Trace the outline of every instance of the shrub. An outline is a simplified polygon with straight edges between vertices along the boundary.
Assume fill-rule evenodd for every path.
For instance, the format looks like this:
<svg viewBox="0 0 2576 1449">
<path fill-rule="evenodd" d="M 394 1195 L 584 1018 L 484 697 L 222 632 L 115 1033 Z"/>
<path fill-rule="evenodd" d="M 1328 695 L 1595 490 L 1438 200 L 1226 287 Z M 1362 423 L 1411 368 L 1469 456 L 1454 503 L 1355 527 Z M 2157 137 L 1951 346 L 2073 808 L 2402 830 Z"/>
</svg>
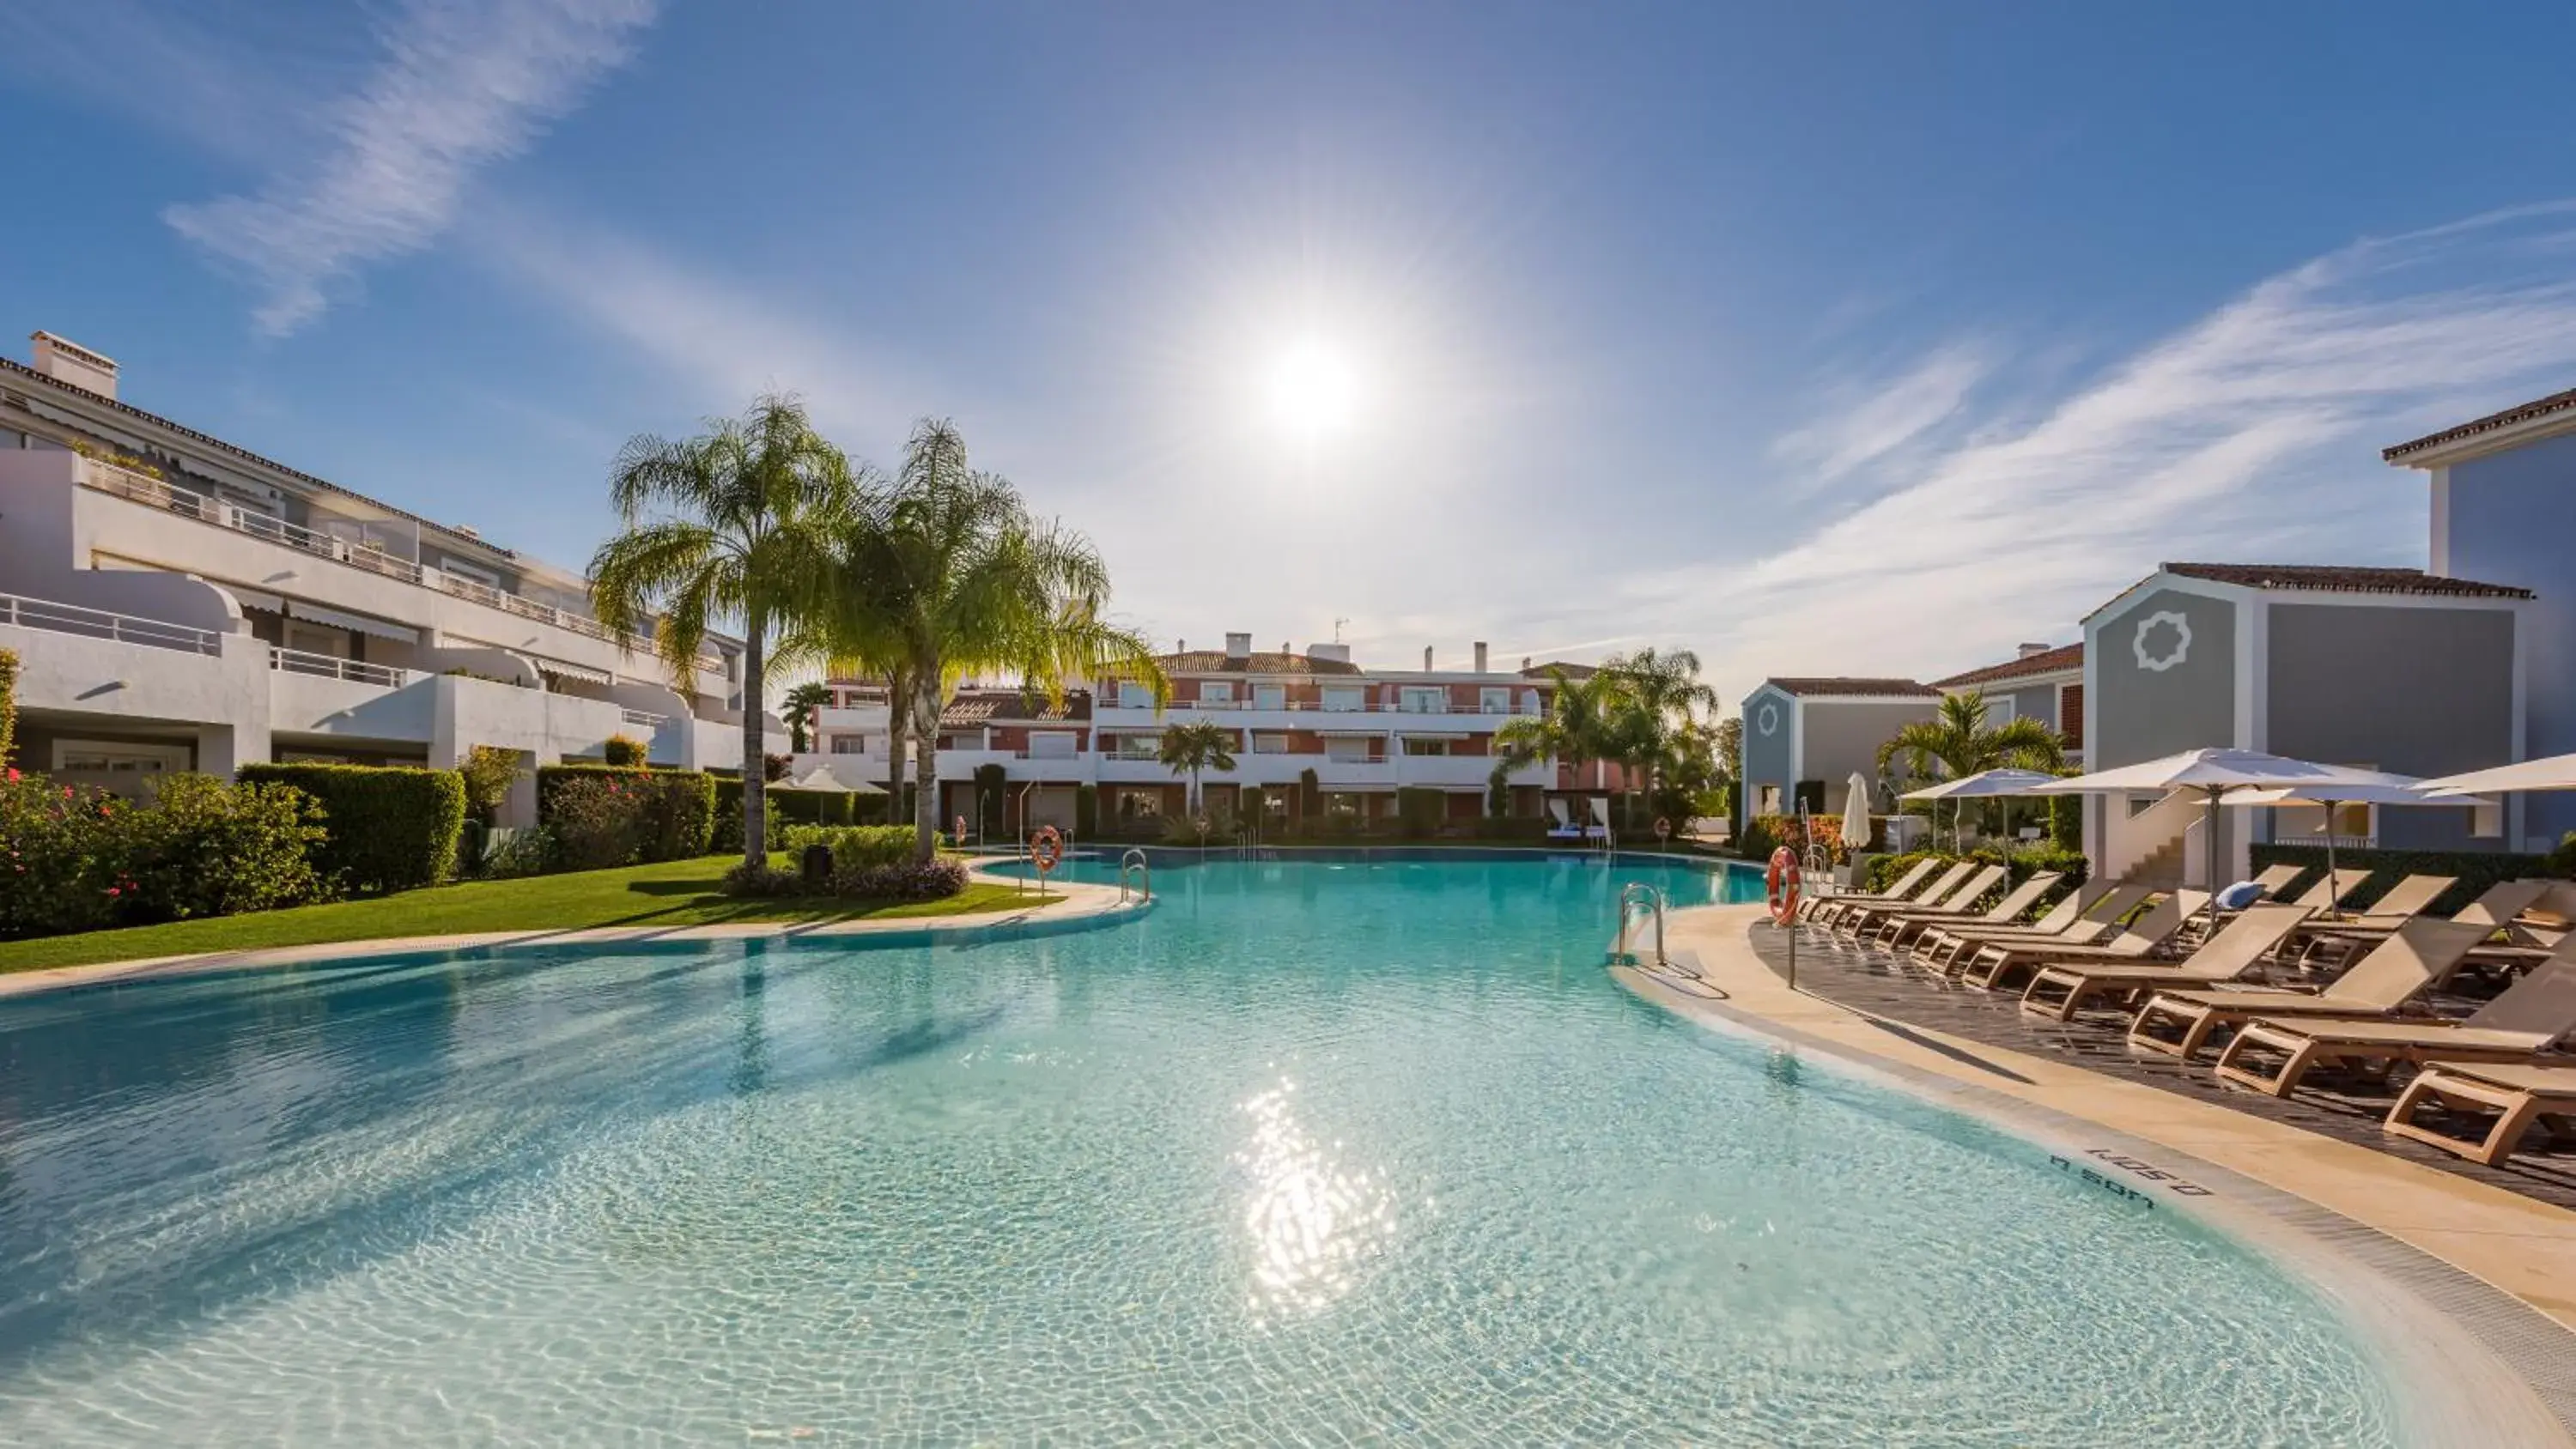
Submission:
<svg viewBox="0 0 2576 1449">
<path fill-rule="evenodd" d="M 604 764 L 612 768 L 642 768 L 647 762 L 648 750 L 644 744 L 630 737 L 620 734 L 609 737 L 603 744 L 602 757 Z"/>
<path fill-rule="evenodd" d="M 11 651 L 0 648 L 0 768 L 6 768 L 13 754 L 16 713 L 14 693 L 19 666 L 17 656 Z"/>
<path fill-rule="evenodd" d="M 710 851 L 721 854 L 738 854 L 743 850 L 742 781 L 732 777 L 716 777 L 715 782 L 714 824 L 709 845 Z M 763 792 L 767 805 L 765 812 L 766 849 L 773 851 L 782 848 L 785 830 L 789 824 L 780 807 L 781 796 L 799 793 L 770 789 Z"/>
<path fill-rule="evenodd" d="M 906 861 L 896 864 L 873 865 L 854 870 L 835 870 L 832 882 L 833 895 L 844 898 L 911 902 L 950 898 L 964 891 L 968 882 L 968 869 L 962 861 L 949 857 L 939 857 L 927 862 Z"/>
<path fill-rule="evenodd" d="M 344 892 L 390 892 L 436 883 L 453 871 L 465 810 L 465 785 L 458 771 L 315 764 L 250 764 L 235 772 L 240 782 L 290 784 L 319 801 L 328 838 L 314 854 L 314 866 Z"/>
<path fill-rule="evenodd" d="M 1835 864 L 1846 863 L 1849 857 L 1841 837 L 1839 817 L 1824 815 L 1807 816 L 1803 825 L 1799 816 L 1779 814 L 1756 816 L 1748 825 L 1742 851 L 1749 859 L 1757 855 L 1754 844 L 1757 838 L 1763 842 L 1757 854 L 1766 858 L 1777 845 L 1785 844 L 1802 856 L 1809 842 L 1824 847 Z"/>
<path fill-rule="evenodd" d="M 784 754 L 770 754 L 764 753 L 762 757 L 764 783 L 775 783 L 786 778 L 792 765 L 792 757 Z"/>
<path fill-rule="evenodd" d="M 2046 838 L 2052 844 L 2067 851 L 2081 851 L 2082 845 L 2083 797 L 2075 795 L 2048 796 L 2048 813 L 2046 823 Z"/>
<path fill-rule="evenodd" d="M 331 891 L 309 857 L 325 840 L 320 806 L 302 791 L 275 784 L 233 786 L 203 775 L 171 775 L 157 782 L 153 802 L 139 806 L 102 791 L 59 785 L 38 776 L 0 782 L 0 929 L 0 936 L 37 936 L 283 907 L 327 898 Z"/>
<path fill-rule="evenodd" d="M 647 863 L 707 855 L 719 826 L 719 783 L 713 776 L 691 771 L 631 769 L 584 765 L 542 767 L 538 772 L 538 810 L 540 824 L 554 826 L 563 791 L 578 782 L 602 781 L 618 783 L 634 806 L 632 861 Z M 586 860 L 607 847 L 604 840 L 588 835 L 576 850 L 558 829 L 558 843 Z M 595 832 L 602 825 L 598 802 L 584 799 L 583 806 L 593 817 L 578 829 Z"/>
<path fill-rule="evenodd" d="M 588 777 L 564 781 L 552 792 L 546 824 L 555 844 L 553 862 L 556 868 L 574 870 L 602 869 L 634 863 L 642 852 L 645 835 L 646 794 L 641 786 L 622 778 Z"/>
<path fill-rule="evenodd" d="M 805 893 L 801 874 L 793 870 L 776 869 L 764 864 L 737 863 L 726 872 L 719 886 L 720 892 L 729 896 L 748 898 L 775 898 L 796 896 Z"/>
<path fill-rule="evenodd" d="M 1445 822 L 1446 802 L 1445 793 L 1435 789 L 1401 786 L 1396 793 L 1397 813 L 1402 833 L 1408 838 L 1425 838 L 1437 833 Z"/>
<path fill-rule="evenodd" d="M 1091 839 L 1099 834 L 1099 803 L 1097 786 L 1089 783 L 1077 785 L 1075 809 L 1075 835 L 1082 839 Z"/>
<path fill-rule="evenodd" d="M 512 831 L 483 859 L 482 868 L 485 875 L 495 879 L 511 879 L 539 875 L 553 869 L 553 863 L 558 857 L 559 845 L 552 831 L 542 825 Z"/>
<path fill-rule="evenodd" d="M 799 825 L 786 829 L 784 848 L 800 857 L 806 848 L 819 844 L 831 849 L 835 871 L 849 871 L 874 866 L 899 864 L 911 861 L 916 841 L 915 829 L 905 826 L 846 826 L 832 827 Z"/>
<path fill-rule="evenodd" d="M 2454 875 L 2458 880 L 2429 906 L 2430 914 L 2451 915 L 2496 883 L 2549 873 L 2551 857 L 2521 853 L 2337 848 L 2334 863 L 2339 874 L 2354 875 L 2367 871 L 2376 875 L 2345 899 L 2346 910 L 2364 910 L 2407 874 Z M 2251 865 L 2257 871 L 2272 864 L 2291 863 L 2323 870 L 2327 854 L 2321 845 L 2253 843 L 2250 848 Z"/>
<path fill-rule="evenodd" d="M 1540 844 L 1546 842 L 1546 831 L 1551 823 L 1546 817 L 1515 817 L 1491 816 L 1475 821 L 1475 834 L 1480 840 Z"/>
<path fill-rule="evenodd" d="M 522 771 L 520 752 L 494 746 L 476 745 L 457 769 L 464 784 L 469 815 L 488 827 L 503 806 Z"/>
<path fill-rule="evenodd" d="M 1749 820 L 1736 843 L 1737 850 L 1744 858 L 1755 860 L 1767 859 L 1780 843 L 1766 825 L 1765 820 L 1778 820 L 1777 816 L 1756 816 Z M 1873 868 L 1885 862 L 1883 857 L 1873 863 Z"/>
<path fill-rule="evenodd" d="M 1965 857 L 1982 864 L 2000 864 L 2006 866 L 2008 882 L 2017 883 L 2036 873 L 2052 870 L 2064 876 L 2060 889 L 2082 884 L 2089 878 L 2089 859 L 2082 854 L 2043 844 L 2006 853 L 1988 848 L 1973 849 L 1966 857 L 1947 851 L 1918 851 L 1872 858 L 1865 889 L 1880 892 L 1917 862 L 1929 858 L 1944 868 Z"/>
</svg>

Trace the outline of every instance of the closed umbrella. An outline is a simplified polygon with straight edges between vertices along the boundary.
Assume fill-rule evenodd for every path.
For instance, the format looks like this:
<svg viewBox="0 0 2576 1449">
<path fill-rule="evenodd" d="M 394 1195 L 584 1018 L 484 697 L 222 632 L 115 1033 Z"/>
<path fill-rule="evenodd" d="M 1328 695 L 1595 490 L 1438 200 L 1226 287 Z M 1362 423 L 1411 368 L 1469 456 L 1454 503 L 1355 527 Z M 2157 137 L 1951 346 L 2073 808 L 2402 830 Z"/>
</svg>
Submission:
<svg viewBox="0 0 2576 1449">
<path fill-rule="evenodd" d="M 2217 883 L 2221 872 L 2219 807 L 2232 792 L 2281 789 L 2315 791 L 2328 786 L 2376 785 L 2393 778 L 2380 772 L 2302 761 L 2256 751 L 2226 748 L 2205 748 L 2065 779 L 2053 779 L 2026 792 L 2034 794 L 2127 794 L 2192 789 L 2204 795 L 2208 838 L 2211 924 L 2215 926 Z"/>
<path fill-rule="evenodd" d="M 2386 775 L 2380 783 L 2358 781 L 2271 790 L 2249 791 L 2232 797 L 2231 804 L 2253 807 L 2322 807 L 2326 813 L 2326 842 L 2329 900 L 2338 898 L 2333 811 L 2344 804 L 2365 804 L 2389 806 L 2473 806 L 2488 803 L 2476 797 L 2427 795 L 2422 782 L 2400 775 Z"/>
<path fill-rule="evenodd" d="M 1856 853 L 1867 847 L 1871 831 L 1871 786 L 1867 777 L 1855 770 L 1847 780 L 1847 800 L 1841 828 L 1842 839 L 1847 850 Z"/>
</svg>

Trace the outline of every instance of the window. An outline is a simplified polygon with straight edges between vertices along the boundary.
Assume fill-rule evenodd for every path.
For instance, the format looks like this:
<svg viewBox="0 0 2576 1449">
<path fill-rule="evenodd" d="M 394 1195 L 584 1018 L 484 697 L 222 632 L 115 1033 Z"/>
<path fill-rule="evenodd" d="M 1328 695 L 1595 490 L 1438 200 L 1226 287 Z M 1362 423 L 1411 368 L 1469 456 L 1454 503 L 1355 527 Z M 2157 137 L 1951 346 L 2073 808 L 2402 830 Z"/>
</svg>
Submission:
<svg viewBox="0 0 2576 1449">
<path fill-rule="evenodd" d="M 1148 820 L 1159 819 L 1162 807 L 1162 792 L 1158 789 L 1122 789 L 1116 794 L 1115 807 L 1117 816 L 1123 820 Z"/>
<path fill-rule="evenodd" d="M 189 747 L 68 740 L 57 740 L 54 745 L 54 769 L 58 772 L 89 772 L 125 776 L 183 771 L 188 768 Z"/>
<path fill-rule="evenodd" d="M 1782 813 L 1781 805 L 1782 791 L 1778 785 L 1765 785 L 1758 788 L 1758 814 L 1775 815 Z"/>
<path fill-rule="evenodd" d="M 1481 712 L 1490 715 L 1503 715 L 1512 713 L 1512 691 L 1507 687 L 1484 687 L 1480 695 Z"/>
<path fill-rule="evenodd" d="M 1284 686 L 1276 684 L 1259 684 L 1252 687 L 1252 701 L 1255 708 L 1265 710 L 1281 710 L 1286 708 L 1286 692 Z"/>
<path fill-rule="evenodd" d="M 472 564 L 450 559 L 440 559 L 439 566 L 444 573 L 491 588 L 498 588 L 500 581 L 499 575 L 495 571 Z"/>
<path fill-rule="evenodd" d="M 1151 761 L 1156 759 L 1158 754 L 1158 740 L 1156 736 L 1130 734 L 1117 737 L 1112 757 L 1120 760 L 1137 761 Z"/>
<path fill-rule="evenodd" d="M 1420 757 L 1427 756 L 1447 756 L 1450 752 L 1450 743 L 1447 739 L 1407 737 L 1402 740 L 1403 753 L 1408 756 Z"/>
<path fill-rule="evenodd" d="M 1032 759 L 1066 760 L 1076 756 L 1076 735 L 1072 732 L 1033 732 L 1029 737 L 1028 757 Z"/>
<path fill-rule="evenodd" d="M 1146 684 L 1133 681 L 1121 681 L 1118 686 L 1118 705 L 1123 708 L 1151 709 L 1153 705 L 1152 691 Z"/>
<path fill-rule="evenodd" d="M 2078 682 L 2060 686 L 2058 697 L 2058 728 L 2069 751 L 2082 751 L 2084 744 L 2083 728 L 2084 698 L 2084 686 Z"/>
<path fill-rule="evenodd" d="M 1198 699 L 1202 706 L 1231 704 L 1235 700 L 1234 681 L 1208 680 L 1200 682 Z"/>
<path fill-rule="evenodd" d="M 2501 838 L 2505 828 L 2502 804 L 2496 800 L 2472 805 L 2469 834 L 2476 838 Z"/>
<path fill-rule="evenodd" d="M 1255 733 L 1252 737 L 1252 752 L 1256 754 L 1286 754 L 1291 752 L 1289 735 L 1282 733 Z"/>
<path fill-rule="evenodd" d="M 1322 692 L 1323 709 L 1328 712 L 1362 712 L 1365 708 L 1365 694 L 1363 688 L 1356 686 L 1326 687 Z"/>
<path fill-rule="evenodd" d="M 2017 716 L 2017 697 L 2007 694 L 1995 694 L 1986 697 L 1986 722 L 1989 727 L 1996 727 L 2013 721 Z"/>
<path fill-rule="evenodd" d="M 1399 711 L 1409 713 L 1447 713 L 1448 698 L 1446 689 L 1437 687 L 1403 687 L 1399 693 Z"/>
<path fill-rule="evenodd" d="M 1328 760 L 1347 763 L 1368 762 L 1374 753 L 1371 739 L 1355 736 L 1336 736 L 1325 739 L 1325 753 Z"/>
<path fill-rule="evenodd" d="M 829 752 L 836 755 L 862 755 L 866 753 L 864 736 L 854 735 L 838 735 L 831 739 Z"/>
</svg>

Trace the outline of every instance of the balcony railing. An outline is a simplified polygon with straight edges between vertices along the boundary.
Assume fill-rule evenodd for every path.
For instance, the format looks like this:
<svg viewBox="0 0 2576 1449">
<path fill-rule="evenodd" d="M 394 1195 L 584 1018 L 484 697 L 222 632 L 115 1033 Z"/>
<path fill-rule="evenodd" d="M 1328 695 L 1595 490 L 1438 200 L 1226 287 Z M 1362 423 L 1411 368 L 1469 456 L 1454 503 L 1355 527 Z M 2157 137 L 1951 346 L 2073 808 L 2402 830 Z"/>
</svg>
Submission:
<svg viewBox="0 0 2576 1449">
<path fill-rule="evenodd" d="M 1337 704 L 1312 701 L 1288 701 L 1266 704 L 1242 700 L 1175 700 L 1167 704 L 1166 709 L 1177 711 L 1273 711 L 1333 714 L 1479 715 L 1493 716 L 1533 715 L 1539 712 L 1516 703 L 1509 709 L 1481 708 L 1458 706 L 1425 707 L 1368 702 L 1353 704 Z M 1151 705 L 1110 702 L 1101 707 L 1115 709 L 1150 709 Z"/>
<path fill-rule="evenodd" d="M 222 651 L 218 632 L 76 606 L 0 593 L 0 624 L 211 656 Z"/>
<path fill-rule="evenodd" d="M 599 621 L 441 570 L 433 570 L 361 542 L 354 542 L 285 521 L 170 484 L 149 475 L 93 459 L 83 459 L 84 480 L 92 488 L 384 576 L 435 590 L 637 652 L 653 653 L 656 641 L 647 636 L 612 630 Z M 701 653 L 697 661 L 702 668 L 721 673 L 724 667 L 721 657 Z"/>
<path fill-rule="evenodd" d="M 669 716 L 627 708 L 621 708 L 621 722 L 626 725 L 650 731 L 657 732 L 670 723 Z"/>
<path fill-rule="evenodd" d="M 272 647 L 270 652 L 271 668 L 276 671 L 337 679 L 389 689 L 402 688 L 412 681 L 412 673 L 404 669 L 308 652 Z"/>
</svg>

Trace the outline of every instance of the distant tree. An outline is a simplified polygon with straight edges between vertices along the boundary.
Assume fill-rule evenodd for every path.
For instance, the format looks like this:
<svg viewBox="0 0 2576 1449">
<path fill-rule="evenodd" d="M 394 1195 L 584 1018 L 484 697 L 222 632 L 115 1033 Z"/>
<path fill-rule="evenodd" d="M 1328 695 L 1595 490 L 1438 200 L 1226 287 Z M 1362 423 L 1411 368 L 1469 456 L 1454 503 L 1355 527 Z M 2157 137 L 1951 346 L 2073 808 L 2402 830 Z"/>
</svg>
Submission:
<svg viewBox="0 0 2576 1449">
<path fill-rule="evenodd" d="M 1195 816 L 1203 800 L 1202 771 L 1209 769 L 1230 773 L 1236 766 L 1232 732 L 1210 721 L 1194 721 L 1168 726 L 1161 735 L 1156 759 L 1177 774 L 1187 771 L 1190 781 L 1188 810 Z"/>
<path fill-rule="evenodd" d="M 821 711 L 832 704 L 833 692 L 828 686 L 818 681 L 808 681 L 795 686 L 785 697 L 780 715 L 791 731 L 791 750 L 796 753 L 806 753 Z"/>
<path fill-rule="evenodd" d="M 1900 759 L 1910 780 L 1959 779 L 1992 769 L 2009 767 L 2051 772 L 2062 771 L 2066 760 L 2063 738 L 2034 719 L 2022 716 L 1991 727 L 1986 724 L 1988 705 L 1982 692 L 1970 691 L 1943 697 L 1936 717 L 1907 724 L 1880 747 L 1876 760 L 1882 776 Z"/>
</svg>

